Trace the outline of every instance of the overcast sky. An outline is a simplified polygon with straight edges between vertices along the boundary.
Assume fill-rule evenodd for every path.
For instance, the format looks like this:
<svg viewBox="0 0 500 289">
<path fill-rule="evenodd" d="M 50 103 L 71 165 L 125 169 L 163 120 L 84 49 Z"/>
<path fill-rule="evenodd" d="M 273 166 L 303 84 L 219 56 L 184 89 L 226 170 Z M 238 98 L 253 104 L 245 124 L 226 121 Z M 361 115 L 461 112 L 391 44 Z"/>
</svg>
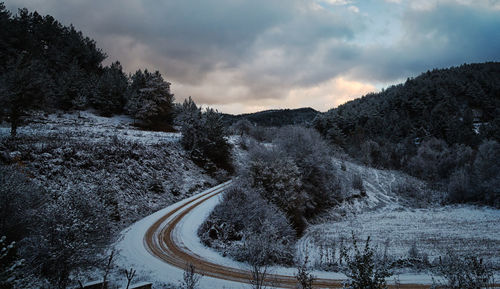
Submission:
<svg viewBox="0 0 500 289">
<path fill-rule="evenodd" d="M 95 41 L 108 56 L 107 64 L 118 59 L 128 73 L 140 69 L 159 70 L 172 85 L 172 89 L 178 102 L 191 95 L 198 104 L 208 105 L 229 113 L 255 112 L 262 109 L 309 107 L 324 111 L 350 100 L 434 68 L 441 68 L 474 62 L 500 61 L 500 0 L 255 0 L 6 0 L 6 7 L 14 12 L 21 7 L 51 15 L 66 25 L 72 24 Z"/>
</svg>

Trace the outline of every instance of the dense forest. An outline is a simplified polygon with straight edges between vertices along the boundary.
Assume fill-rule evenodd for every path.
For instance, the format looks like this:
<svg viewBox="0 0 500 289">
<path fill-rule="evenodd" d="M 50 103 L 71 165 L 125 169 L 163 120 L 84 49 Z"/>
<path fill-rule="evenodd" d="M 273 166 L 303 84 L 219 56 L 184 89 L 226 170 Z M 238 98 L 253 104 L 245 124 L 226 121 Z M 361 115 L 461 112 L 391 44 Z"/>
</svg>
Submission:
<svg viewBox="0 0 500 289">
<path fill-rule="evenodd" d="M 496 163 L 500 155 L 500 63 L 485 63 L 464 65 L 452 68 L 429 71 L 415 78 L 377 93 L 372 93 L 342 105 L 323 114 L 314 120 L 314 127 L 333 144 L 341 147 L 353 157 L 371 166 L 402 170 L 423 179 L 436 183 L 450 192 L 450 199 L 457 201 L 479 201 L 498 206 L 500 198 L 500 181 L 499 168 Z"/>
</svg>

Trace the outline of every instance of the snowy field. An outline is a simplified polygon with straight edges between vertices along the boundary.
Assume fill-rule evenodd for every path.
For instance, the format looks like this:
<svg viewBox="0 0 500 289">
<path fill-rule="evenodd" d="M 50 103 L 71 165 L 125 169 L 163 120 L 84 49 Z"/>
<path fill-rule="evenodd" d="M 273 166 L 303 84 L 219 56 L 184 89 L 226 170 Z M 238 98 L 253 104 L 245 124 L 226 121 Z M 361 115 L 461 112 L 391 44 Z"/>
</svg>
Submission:
<svg viewBox="0 0 500 289">
<path fill-rule="evenodd" d="M 451 248 L 459 253 L 473 253 L 492 263 L 495 268 L 499 270 L 500 254 L 500 210 L 482 207 L 466 206 L 447 206 L 439 208 L 418 209 L 396 208 L 390 208 L 352 215 L 336 222 L 330 222 L 311 226 L 307 231 L 304 237 L 299 240 L 298 249 L 301 255 L 308 254 L 313 266 L 320 267 L 338 257 L 342 242 L 349 243 L 352 231 L 360 239 L 365 239 L 370 235 L 373 245 L 377 246 L 381 256 L 386 252 L 388 258 L 394 260 L 409 257 L 409 250 L 415 245 L 419 254 L 427 254 L 430 262 L 441 256 L 445 256 L 447 249 Z"/>
<path fill-rule="evenodd" d="M 397 172 L 370 168 L 346 162 L 346 171 L 339 171 L 345 191 L 349 186 L 349 175 L 358 174 L 362 177 L 367 197 L 352 200 L 320 217 L 315 223 L 310 225 L 305 234 L 297 243 L 297 255 L 301 258 L 308 254 L 311 266 L 318 268 L 328 268 L 328 264 L 338 262 L 340 247 L 351 244 L 352 232 L 356 235 L 357 241 L 364 241 L 370 235 L 372 245 L 376 247 L 379 256 L 389 261 L 401 260 L 409 257 L 410 248 L 414 247 L 419 258 L 427 258 L 431 263 L 440 256 L 445 256 L 447 250 L 451 249 L 460 254 L 472 253 L 490 262 L 498 274 L 500 269 L 500 210 L 488 207 L 468 205 L 441 205 L 441 194 L 428 189 L 422 182 Z M 399 272 L 418 271 L 414 268 L 403 268 Z"/>
</svg>

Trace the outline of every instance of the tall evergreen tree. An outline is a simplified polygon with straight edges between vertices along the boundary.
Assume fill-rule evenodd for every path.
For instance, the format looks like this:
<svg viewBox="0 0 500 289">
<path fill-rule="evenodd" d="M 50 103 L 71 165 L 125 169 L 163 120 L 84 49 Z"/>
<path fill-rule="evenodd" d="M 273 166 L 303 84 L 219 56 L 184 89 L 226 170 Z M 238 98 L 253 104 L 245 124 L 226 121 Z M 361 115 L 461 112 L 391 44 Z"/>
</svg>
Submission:
<svg viewBox="0 0 500 289">
<path fill-rule="evenodd" d="M 146 70 L 143 72 L 139 70 L 131 77 L 132 81 L 130 86 L 129 95 L 127 106 L 128 113 L 145 124 L 151 126 L 161 124 L 166 124 L 170 125 L 173 121 L 174 107 L 173 103 L 174 97 L 170 90 L 170 83 L 165 81 L 158 70 L 154 73 L 150 73 Z"/>
<path fill-rule="evenodd" d="M 103 74 L 102 74 L 97 83 L 96 91 L 96 95 L 94 100 L 94 104 L 101 114 L 107 116 L 122 112 L 126 101 L 125 95 L 128 87 L 128 80 L 122 69 L 121 65 L 118 61 L 113 63 L 110 67 L 106 67 Z"/>
<path fill-rule="evenodd" d="M 22 55 L 7 66 L 7 70 L 0 77 L 0 101 L 3 105 L 4 114 L 8 115 L 11 126 L 11 136 L 16 136 L 18 126 L 21 118 L 26 111 L 35 107 L 36 103 L 43 100 L 44 90 L 46 83 L 43 78 L 44 76 L 41 71 L 40 64 L 36 61 L 32 61 L 28 55 Z"/>
<path fill-rule="evenodd" d="M 194 101 L 190 97 L 184 101 L 176 121 L 181 125 L 182 138 L 181 143 L 190 154 L 192 159 L 199 165 L 204 167 L 211 172 L 215 172 L 216 168 L 221 168 L 229 172 L 233 171 L 231 156 L 231 147 L 227 140 L 227 132 L 224 126 L 221 114 L 211 108 L 202 113 L 201 108 L 198 108 Z"/>
</svg>

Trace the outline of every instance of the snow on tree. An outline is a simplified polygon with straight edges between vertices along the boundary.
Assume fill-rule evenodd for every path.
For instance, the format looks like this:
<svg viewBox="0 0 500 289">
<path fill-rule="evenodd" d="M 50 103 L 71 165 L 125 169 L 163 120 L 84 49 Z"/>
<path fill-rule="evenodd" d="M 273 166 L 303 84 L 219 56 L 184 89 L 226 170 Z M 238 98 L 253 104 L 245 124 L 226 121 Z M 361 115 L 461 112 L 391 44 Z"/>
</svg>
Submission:
<svg viewBox="0 0 500 289">
<path fill-rule="evenodd" d="M 250 155 L 253 155 L 252 160 L 249 165 L 248 174 L 248 180 L 253 188 L 266 200 L 274 204 L 287 215 L 291 223 L 300 236 L 305 227 L 304 213 L 309 201 L 308 195 L 304 194 L 300 175 L 300 171 L 292 159 L 287 157 L 282 151 L 275 149 L 273 150 L 265 150 L 258 152 L 252 151 Z"/>
<path fill-rule="evenodd" d="M 40 218 L 34 227 L 32 236 L 27 238 L 24 242 L 27 252 L 26 256 L 31 256 L 28 261 L 33 269 L 49 280 L 51 284 L 58 288 L 65 288 L 69 285 L 71 273 L 75 270 L 97 265 L 97 258 L 98 254 L 109 240 L 110 229 L 107 215 L 102 204 L 91 194 L 75 189 L 66 192 L 47 202 L 39 213 Z"/>
<path fill-rule="evenodd" d="M 189 153 L 194 162 L 203 167 L 209 172 L 214 173 L 219 168 L 231 172 L 233 169 L 231 157 L 231 147 L 227 140 L 228 135 L 223 123 L 220 113 L 210 108 L 203 112 L 197 106 L 190 96 L 183 103 L 176 121 L 181 125 L 182 138 L 180 142 Z"/>
<path fill-rule="evenodd" d="M 135 118 L 142 121 L 146 124 L 149 125 L 162 122 L 170 124 L 173 119 L 173 115 L 174 105 L 173 107 L 174 96 L 170 90 L 170 83 L 165 81 L 164 80 L 159 71 L 150 74 L 147 70 L 143 72 L 139 69 L 132 77 L 131 90 L 127 106 L 129 113 Z"/>
</svg>

